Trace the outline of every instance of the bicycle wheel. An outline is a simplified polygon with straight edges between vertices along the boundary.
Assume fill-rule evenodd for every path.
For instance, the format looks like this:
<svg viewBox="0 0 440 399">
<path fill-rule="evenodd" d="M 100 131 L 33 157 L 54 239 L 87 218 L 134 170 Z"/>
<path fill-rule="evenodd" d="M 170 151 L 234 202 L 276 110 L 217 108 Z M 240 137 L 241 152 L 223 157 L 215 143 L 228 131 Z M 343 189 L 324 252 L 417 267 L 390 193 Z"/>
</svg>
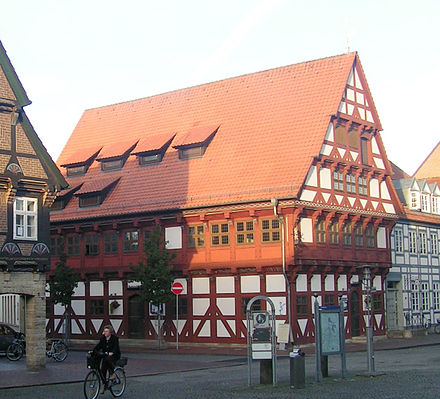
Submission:
<svg viewBox="0 0 440 399">
<path fill-rule="evenodd" d="M 440 334 L 440 323 L 437 323 L 434 327 L 434 331 L 436 334 Z"/>
<path fill-rule="evenodd" d="M 95 399 L 98 397 L 100 390 L 101 382 L 98 374 L 96 370 L 91 370 L 87 375 L 84 381 L 83 390 L 84 388 L 84 395 L 86 399 Z"/>
<path fill-rule="evenodd" d="M 24 349 L 22 345 L 18 343 L 14 343 L 10 345 L 9 345 L 7 349 L 6 354 L 7 358 L 12 361 L 17 361 L 21 359 L 24 353 Z"/>
<path fill-rule="evenodd" d="M 115 397 L 119 397 L 124 393 L 126 385 L 126 378 L 124 369 L 120 367 L 116 367 L 114 371 L 115 376 L 115 380 L 110 383 L 110 390 L 113 396 Z"/>
<path fill-rule="evenodd" d="M 66 359 L 68 355 L 68 351 L 67 347 L 64 343 L 60 342 L 56 343 L 55 342 L 53 349 L 53 356 L 56 361 L 61 362 L 65 360 Z"/>
</svg>

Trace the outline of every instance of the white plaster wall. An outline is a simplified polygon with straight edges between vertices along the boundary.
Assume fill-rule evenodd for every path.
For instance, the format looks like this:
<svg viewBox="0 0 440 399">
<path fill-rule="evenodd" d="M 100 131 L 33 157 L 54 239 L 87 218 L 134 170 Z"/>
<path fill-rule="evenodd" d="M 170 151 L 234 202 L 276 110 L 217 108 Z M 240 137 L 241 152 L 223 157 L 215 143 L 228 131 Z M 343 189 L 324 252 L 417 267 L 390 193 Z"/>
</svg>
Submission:
<svg viewBox="0 0 440 399">
<path fill-rule="evenodd" d="M 216 277 L 216 291 L 218 294 L 233 293 L 235 292 L 235 287 L 234 289 L 235 284 L 235 280 L 234 276 L 222 276 L 220 277 Z"/>
<path fill-rule="evenodd" d="M 330 189 L 331 189 L 331 170 L 327 168 L 321 168 L 320 171 L 320 184 L 321 188 Z"/>
<path fill-rule="evenodd" d="M 241 292 L 244 293 L 260 293 L 261 289 L 260 288 L 260 276 L 258 275 L 252 275 L 250 276 L 241 276 L 240 283 L 241 281 Z"/>
<path fill-rule="evenodd" d="M 313 201 L 316 195 L 316 192 L 311 190 L 308 190 L 304 189 L 306 190 L 302 190 L 300 197 L 301 200 L 306 201 Z"/>
<path fill-rule="evenodd" d="M 381 169 L 385 169 L 384 163 L 382 159 L 381 158 L 373 157 L 373 159 L 377 167 Z"/>
<path fill-rule="evenodd" d="M 217 320 L 216 323 L 217 337 L 228 338 L 230 337 L 230 335 L 224 324 L 221 320 Z"/>
<path fill-rule="evenodd" d="M 122 285 L 122 281 L 109 281 L 109 295 L 113 295 L 122 296 L 123 290 Z"/>
<path fill-rule="evenodd" d="M 387 186 L 387 182 L 386 181 L 382 181 L 380 185 L 381 193 L 381 197 L 382 199 L 391 200 L 390 194 Z"/>
<path fill-rule="evenodd" d="M 380 248 L 385 248 L 387 247 L 386 236 L 386 231 L 385 227 L 378 227 L 377 234 L 377 247 Z"/>
<path fill-rule="evenodd" d="M 210 284 L 209 277 L 200 277 L 196 278 L 192 278 L 192 288 L 193 294 L 209 294 L 210 290 L 209 287 Z"/>
<path fill-rule="evenodd" d="M 275 314 L 278 315 L 286 315 L 286 297 L 269 297 L 269 299 L 271 299 L 274 305 L 275 309 Z"/>
<path fill-rule="evenodd" d="M 118 301 L 119 307 L 115 308 L 111 314 L 110 311 L 110 307 L 109 308 L 109 312 L 111 315 L 112 316 L 116 316 L 123 315 L 123 301 L 121 300 L 116 300 L 117 303 Z M 108 301 L 108 305 L 109 307 L 111 302 L 113 302 L 113 299 L 112 299 Z"/>
<path fill-rule="evenodd" d="M 54 307 L 54 315 L 63 315 L 65 310 L 64 306 L 60 304 L 55 304 Z"/>
<path fill-rule="evenodd" d="M 72 309 L 76 315 L 85 315 L 85 301 L 83 300 L 73 300 L 72 299 L 71 304 Z"/>
<path fill-rule="evenodd" d="M 167 249 L 181 249 L 182 247 L 182 230 L 181 226 L 177 226 L 175 227 L 169 227 L 165 228 L 165 241 L 167 241 L 166 246 Z"/>
<path fill-rule="evenodd" d="M 313 226 L 312 219 L 310 218 L 301 218 L 300 223 L 301 234 L 301 238 L 302 242 L 308 243 L 312 243 L 313 241 Z"/>
<path fill-rule="evenodd" d="M 372 178 L 370 181 L 370 196 L 372 197 L 379 198 L 379 183 L 377 179 Z"/>
<path fill-rule="evenodd" d="M 321 276 L 316 274 L 312 276 L 311 281 L 311 291 L 313 292 L 317 292 L 321 291 Z"/>
<path fill-rule="evenodd" d="M 90 284 L 90 296 L 103 296 L 104 292 L 104 288 L 103 283 L 102 281 L 91 281 Z"/>
<path fill-rule="evenodd" d="M 324 283 L 325 287 L 325 291 L 334 291 L 335 289 L 335 282 L 334 275 L 327 275 L 325 278 Z"/>
<path fill-rule="evenodd" d="M 332 146 L 327 144 L 323 144 L 321 148 L 320 154 L 326 155 L 326 156 L 330 155 L 333 147 Z"/>
<path fill-rule="evenodd" d="M 382 280 L 381 276 L 375 276 L 372 284 L 373 288 L 376 288 L 376 290 L 381 291 L 382 289 Z"/>
<path fill-rule="evenodd" d="M 334 130 L 333 125 L 334 124 L 330 123 L 329 124 L 326 135 L 325 139 L 329 141 L 334 141 Z"/>
<path fill-rule="evenodd" d="M 74 290 L 73 296 L 85 296 L 85 283 L 83 282 L 78 282 L 78 284 L 76 288 Z"/>
<path fill-rule="evenodd" d="M 312 165 L 309 170 L 308 174 L 306 178 L 305 185 L 314 186 L 312 187 L 317 187 L 317 173 L 316 166 Z"/>
<path fill-rule="evenodd" d="M 217 298 L 216 301 L 217 306 L 222 314 L 222 315 L 227 316 L 234 316 L 235 314 L 235 298 Z"/>
<path fill-rule="evenodd" d="M 340 275 L 338 279 L 338 285 L 337 283 L 338 288 L 338 291 L 347 290 L 347 276 L 345 275 Z"/>
<path fill-rule="evenodd" d="M 193 298 L 193 315 L 196 316 L 204 316 L 209 307 L 210 303 L 210 299 L 208 298 Z"/>
<path fill-rule="evenodd" d="M 284 275 L 280 274 L 275 274 L 277 275 L 266 275 L 266 292 L 285 292 L 286 290 L 286 285 Z"/>
<path fill-rule="evenodd" d="M 372 152 L 375 154 L 380 154 L 379 148 L 378 147 L 377 142 L 375 137 L 373 137 L 371 141 L 372 147 Z"/>
<path fill-rule="evenodd" d="M 307 275 L 305 274 L 298 274 L 296 281 L 296 291 L 299 292 L 306 292 L 307 290 Z"/>
<path fill-rule="evenodd" d="M 392 204 L 384 203 L 383 202 L 383 206 L 386 212 L 389 213 L 395 214 L 396 212 L 394 206 Z"/>
</svg>

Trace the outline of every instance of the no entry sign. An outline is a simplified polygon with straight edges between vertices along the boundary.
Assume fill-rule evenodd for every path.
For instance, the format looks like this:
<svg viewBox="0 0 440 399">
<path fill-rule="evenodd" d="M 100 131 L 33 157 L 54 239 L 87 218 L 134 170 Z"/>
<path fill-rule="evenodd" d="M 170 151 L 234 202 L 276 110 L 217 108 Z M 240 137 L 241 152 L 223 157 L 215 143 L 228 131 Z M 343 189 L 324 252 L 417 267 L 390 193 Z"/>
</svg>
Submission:
<svg viewBox="0 0 440 399">
<path fill-rule="evenodd" d="M 183 291 L 183 285 L 179 282 L 175 282 L 172 284 L 171 291 L 176 295 L 178 295 L 182 293 Z"/>
</svg>

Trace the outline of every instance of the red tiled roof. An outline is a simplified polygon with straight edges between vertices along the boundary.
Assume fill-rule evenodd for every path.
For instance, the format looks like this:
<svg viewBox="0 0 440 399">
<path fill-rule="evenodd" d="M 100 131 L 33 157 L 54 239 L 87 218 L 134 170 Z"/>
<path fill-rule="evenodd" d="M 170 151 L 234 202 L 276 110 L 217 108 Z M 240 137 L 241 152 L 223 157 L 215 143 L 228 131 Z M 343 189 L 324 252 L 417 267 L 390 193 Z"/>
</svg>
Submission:
<svg viewBox="0 0 440 399">
<path fill-rule="evenodd" d="M 51 214 L 51 221 L 80 219 L 89 217 L 114 215 L 144 211 L 187 208 L 245 201 L 255 201 L 273 198 L 297 198 L 314 156 L 319 155 L 331 116 L 336 114 L 353 64 L 359 62 L 356 52 L 340 55 L 237 77 L 141 99 L 85 111 L 60 156 L 57 164 L 62 164 L 87 143 L 91 145 L 118 145 L 122 140 L 144 140 L 172 132 L 183 138 L 196 126 L 221 126 L 202 157 L 188 160 L 179 160 L 177 150 L 170 145 L 160 163 L 140 168 L 136 157 L 129 157 L 122 170 L 103 172 L 96 161 L 92 164 L 86 174 L 85 183 L 98 184 L 103 178 L 124 176 L 97 209 L 79 208 L 74 200 L 62 211 Z"/>
<path fill-rule="evenodd" d="M 205 142 L 208 138 L 218 130 L 219 125 L 211 125 L 209 126 L 203 126 L 197 127 L 190 129 L 187 133 L 177 137 L 176 142 L 173 146 L 175 148 L 183 146 L 187 146 L 193 144 L 197 144 Z"/>
<path fill-rule="evenodd" d="M 102 149 L 103 145 L 102 144 L 91 147 L 88 147 L 84 144 L 83 148 L 76 151 L 71 155 L 62 163 L 57 163 L 61 167 L 68 166 L 78 164 L 83 164 L 88 162 Z"/>
<path fill-rule="evenodd" d="M 83 183 L 82 182 L 80 183 L 76 183 L 71 186 L 71 187 L 61 190 L 57 193 L 57 197 L 63 197 L 71 193 L 80 187 Z"/>
<path fill-rule="evenodd" d="M 132 153 L 133 155 L 148 152 L 161 150 L 164 146 L 174 138 L 175 133 L 166 133 L 162 134 L 153 136 L 140 140 L 135 149 Z"/>
<path fill-rule="evenodd" d="M 125 154 L 132 149 L 136 145 L 139 140 L 134 140 L 132 139 L 128 141 L 121 141 L 114 143 L 106 144 L 101 151 L 97 159 L 98 161 L 106 159 L 115 158 L 120 157 Z"/>
<path fill-rule="evenodd" d="M 418 179 L 429 179 L 433 182 L 440 181 L 440 141 L 424 161 L 419 167 L 413 175 Z"/>
<path fill-rule="evenodd" d="M 90 180 L 83 184 L 81 188 L 75 193 L 76 196 L 84 194 L 94 193 L 96 192 L 100 192 L 105 189 L 112 184 L 121 178 L 110 177 L 106 177 L 108 178 L 102 178 L 98 179 Z"/>
<path fill-rule="evenodd" d="M 393 180 L 399 179 L 403 179 L 410 178 L 410 176 L 404 171 L 395 164 L 393 162 L 389 161 L 391 166 L 392 172 L 392 176 L 391 176 Z"/>
</svg>

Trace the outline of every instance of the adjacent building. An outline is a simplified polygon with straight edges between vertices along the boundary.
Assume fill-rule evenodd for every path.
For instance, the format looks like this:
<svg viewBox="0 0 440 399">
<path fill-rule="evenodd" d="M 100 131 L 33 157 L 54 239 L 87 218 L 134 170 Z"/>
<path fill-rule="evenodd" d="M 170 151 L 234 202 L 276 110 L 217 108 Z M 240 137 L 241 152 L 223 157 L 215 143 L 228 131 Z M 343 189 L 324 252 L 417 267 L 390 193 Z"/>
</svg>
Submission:
<svg viewBox="0 0 440 399">
<path fill-rule="evenodd" d="M 71 187 L 59 193 L 51 211 L 52 267 L 63 250 L 68 254 L 68 263 L 82 275 L 72 303 L 72 334 L 78 338 L 97 337 L 105 324 L 111 323 L 121 337 L 152 338 L 158 333 L 153 310 L 141 302 L 129 265 L 142 257 L 142 245 L 156 225 L 161 227 L 169 249 L 177 252 L 173 272 L 185 289 L 179 300 L 180 330 L 176 332 L 175 307 L 173 303 L 164 305 L 166 338 L 173 341 L 178 333 L 181 341 L 202 342 L 245 342 L 245 306 L 251 297 L 262 294 L 270 297 L 276 305 L 278 323 L 286 323 L 290 312 L 295 342 L 314 341 L 312 304 L 316 297 L 322 304 L 335 305 L 339 295 L 346 299 L 346 335 L 350 337 L 365 333 L 366 302 L 360 277 L 364 264 L 371 267 L 375 292 L 373 299 L 373 324 L 376 335 L 385 333 L 384 282 L 391 264 L 390 234 L 400 211 L 400 203 L 390 178 L 392 171 L 379 134 L 382 128 L 357 52 L 250 74 L 141 99 L 85 111 L 57 161 Z M 63 307 L 51 306 L 48 314 L 47 333 L 56 335 L 61 333 Z"/>
</svg>

